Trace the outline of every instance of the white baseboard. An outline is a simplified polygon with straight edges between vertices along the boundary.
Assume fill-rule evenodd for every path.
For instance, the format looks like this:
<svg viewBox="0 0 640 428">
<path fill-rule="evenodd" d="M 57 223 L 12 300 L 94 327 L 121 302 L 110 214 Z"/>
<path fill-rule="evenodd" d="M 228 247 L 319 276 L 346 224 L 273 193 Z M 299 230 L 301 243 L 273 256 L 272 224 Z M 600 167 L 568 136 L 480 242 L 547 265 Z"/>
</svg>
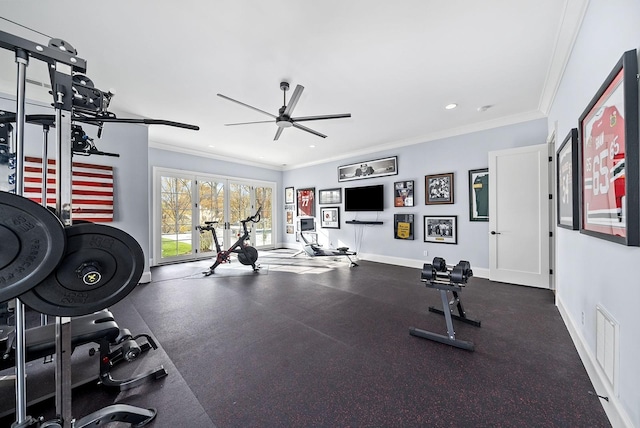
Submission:
<svg viewBox="0 0 640 428">
<path fill-rule="evenodd" d="M 143 273 L 139 282 L 140 283 L 150 283 L 151 281 L 151 273 L 150 271 L 151 270 L 143 272 Z"/>
<path fill-rule="evenodd" d="M 609 401 L 602 399 L 600 401 L 606 413 L 613 428 L 633 428 L 633 424 L 630 418 L 624 409 L 621 402 L 615 394 L 611 387 L 591 350 L 587 347 L 586 342 L 567 311 L 562 302 L 561 298 L 556 298 L 556 304 L 572 339 L 585 368 L 597 394 L 608 397 Z"/>
<path fill-rule="evenodd" d="M 422 269 L 425 260 L 410 259 L 404 258 L 394 257 L 368 253 L 358 253 L 356 257 L 351 257 L 357 260 L 363 260 L 388 264 L 413 268 Z M 472 266 L 473 273 L 475 277 L 489 279 L 489 269 L 485 268 L 477 268 Z M 279 248 L 298 249 L 302 246 L 297 243 L 294 244 L 290 243 L 281 243 Z"/>
</svg>

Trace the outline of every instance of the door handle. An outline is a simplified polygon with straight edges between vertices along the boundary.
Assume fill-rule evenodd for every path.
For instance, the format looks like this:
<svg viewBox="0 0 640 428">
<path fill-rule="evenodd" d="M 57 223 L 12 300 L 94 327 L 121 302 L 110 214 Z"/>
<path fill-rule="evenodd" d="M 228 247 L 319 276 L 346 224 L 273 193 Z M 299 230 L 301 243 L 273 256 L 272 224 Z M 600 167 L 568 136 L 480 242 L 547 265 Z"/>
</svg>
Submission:
<svg viewBox="0 0 640 428">
<path fill-rule="evenodd" d="M 494 231 L 489 232 L 492 234 L 490 235 L 496 235 L 501 233 Z"/>
</svg>

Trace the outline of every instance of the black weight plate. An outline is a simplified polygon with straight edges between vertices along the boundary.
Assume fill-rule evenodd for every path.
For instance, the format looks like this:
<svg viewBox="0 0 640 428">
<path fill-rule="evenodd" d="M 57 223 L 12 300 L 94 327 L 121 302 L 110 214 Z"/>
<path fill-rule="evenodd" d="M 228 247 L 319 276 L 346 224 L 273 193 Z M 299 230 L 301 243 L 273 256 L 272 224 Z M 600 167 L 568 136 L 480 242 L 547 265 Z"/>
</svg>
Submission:
<svg viewBox="0 0 640 428">
<path fill-rule="evenodd" d="M 0 192 L 0 302 L 10 300 L 19 296 L 35 286 L 54 271 L 65 253 L 66 237 L 64 228 L 59 219 L 48 210 L 40 205 L 26 198 L 7 192 Z"/>
<path fill-rule="evenodd" d="M 255 263 L 257 261 L 258 257 L 258 252 L 255 248 L 251 246 L 248 246 L 243 249 L 249 255 L 248 259 L 247 257 L 244 253 L 240 252 L 239 254 L 238 252 L 238 259 L 241 264 L 246 265 L 251 265 Z"/>
<path fill-rule="evenodd" d="M 144 268 L 144 254 L 138 242 L 125 232 L 109 226 L 91 223 L 79 223 L 67 228 L 67 249 L 59 267 L 39 284 L 21 297 L 22 301 L 34 310 L 45 314 L 57 316 L 82 316 L 104 309 L 118 302 L 131 292 L 139 282 Z"/>
<path fill-rule="evenodd" d="M 464 274 L 466 277 L 470 277 L 472 276 L 472 272 L 470 262 L 468 261 L 462 260 L 457 264 L 459 265 L 463 268 Z"/>
<path fill-rule="evenodd" d="M 432 281 L 436 279 L 436 271 L 434 267 L 430 264 L 423 264 L 423 268 L 421 272 L 421 280 L 430 281 Z"/>
<path fill-rule="evenodd" d="M 452 283 L 461 284 L 466 283 L 467 278 L 465 277 L 464 273 L 464 269 L 462 265 L 456 265 L 453 269 L 450 274 L 450 282 Z"/>
<path fill-rule="evenodd" d="M 437 271 L 442 272 L 446 272 L 447 270 L 446 260 L 440 257 L 434 257 L 433 262 L 433 266 L 436 270 Z"/>
</svg>

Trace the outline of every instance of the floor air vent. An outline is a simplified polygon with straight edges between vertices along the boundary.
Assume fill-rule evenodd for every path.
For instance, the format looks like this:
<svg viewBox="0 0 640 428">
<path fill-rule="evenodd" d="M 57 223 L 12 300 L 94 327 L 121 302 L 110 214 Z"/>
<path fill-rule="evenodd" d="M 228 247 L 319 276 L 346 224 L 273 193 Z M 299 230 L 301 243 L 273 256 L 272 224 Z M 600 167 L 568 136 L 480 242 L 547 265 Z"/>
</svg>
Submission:
<svg viewBox="0 0 640 428">
<path fill-rule="evenodd" d="M 596 358 L 598 363 L 602 369 L 612 387 L 615 387 L 615 377 L 617 371 L 618 349 L 618 324 L 601 306 L 596 306 Z"/>
</svg>

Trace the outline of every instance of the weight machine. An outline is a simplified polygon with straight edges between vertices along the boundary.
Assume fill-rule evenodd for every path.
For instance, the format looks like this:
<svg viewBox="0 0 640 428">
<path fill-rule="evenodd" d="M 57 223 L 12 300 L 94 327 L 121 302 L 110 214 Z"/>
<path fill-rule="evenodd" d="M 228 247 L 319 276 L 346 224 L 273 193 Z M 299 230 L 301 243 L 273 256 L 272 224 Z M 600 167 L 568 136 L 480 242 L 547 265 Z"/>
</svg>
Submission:
<svg viewBox="0 0 640 428">
<path fill-rule="evenodd" d="M 311 257 L 337 257 L 342 256 L 347 257 L 350 263 L 350 267 L 355 267 L 359 265 L 351 259 L 351 256 L 355 256 L 357 252 L 349 251 L 349 247 L 339 247 L 335 249 L 326 249 L 312 239 L 310 240 L 305 237 L 305 233 L 313 232 L 316 230 L 314 217 L 300 218 L 300 236 L 304 243 L 303 249 L 292 256 L 293 257 L 304 253 Z"/>
<path fill-rule="evenodd" d="M 473 274 L 469 261 L 461 261 L 455 266 L 449 269 L 444 258 L 435 257 L 432 264 L 424 264 L 421 273 L 421 281 L 425 283 L 426 288 L 439 289 L 443 307 L 443 311 L 433 307 L 428 308 L 430 312 L 444 315 L 447 327 L 447 335 L 440 334 L 411 327 L 409 331 L 410 335 L 424 338 L 467 350 L 474 351 L 474 346 L 473 342 L 456 339 L 452 318 L 457 320 L 480 328 L 481 322 L 467 318 L 459 293 Z M 452 292 L 453 299 L 449 300 L 447 292 Z M 452 312 L 457 308 L 458 314 Z"/>
<path fill-rule="evenodd" d="M 144 267 L 144 254 L 138 243 L 130 235 L 111 227 L 90 223 L 72 224 L 71 173 L 71 153 L 101 154 L 78 127 L 72 128 L 71 121 L 97 125 L 99 138 L 104 123 L 112 122 L 168 125 L 197 130 L 197 126 L 152 119 L 119 119 L 107 110 L 113 93 L 100 91 L 85 75 L 87 62 L 78 56 L 74 48 L 63 40 L 52 38 L 47 46 L 0 31 L 0 48 L 14 51 L 17 68 L 17 89 L 15 123 L 15 141 L 12 148 L 6 141 L 0 142 L 0 163 L 14 164 L 15 194 L 0 191 L 0 239 L 3 243 L 0 259 L 0 302 L 16 298 L 15 313 L 16 420 L 12 427 L 40 426 L 44 421 L 26 416 L 26 376 L 25 303 L 42 313 L 56 316 L 55 337 L 56 420 L 43 423 L 48 427 L 79 428 L 121 421 L 141 428 L 155 418 L 156 409 L 144 409 L 123 404 L 111 405 L 76 421 L 71 412 L 71 376 L 70 358 L 72 351 L 71 317 L 84 316 L 105 308 L 121 300 L 137 285 Z M 24 143 L 26 70 L 31 58 L 48 64 L 54 101 L 54 115 L 46 118 L 46 127 L 55 126 L 57 159 L 55 216 L 46 206 L 46 189 L 43 198 L 44 207 L 24 198 Z M 136 352 L 130 342 L 123 358 L 132 357 Z M 43 153 L 43 165 L 47 165 L 46 143 Z"/>
</svg>

